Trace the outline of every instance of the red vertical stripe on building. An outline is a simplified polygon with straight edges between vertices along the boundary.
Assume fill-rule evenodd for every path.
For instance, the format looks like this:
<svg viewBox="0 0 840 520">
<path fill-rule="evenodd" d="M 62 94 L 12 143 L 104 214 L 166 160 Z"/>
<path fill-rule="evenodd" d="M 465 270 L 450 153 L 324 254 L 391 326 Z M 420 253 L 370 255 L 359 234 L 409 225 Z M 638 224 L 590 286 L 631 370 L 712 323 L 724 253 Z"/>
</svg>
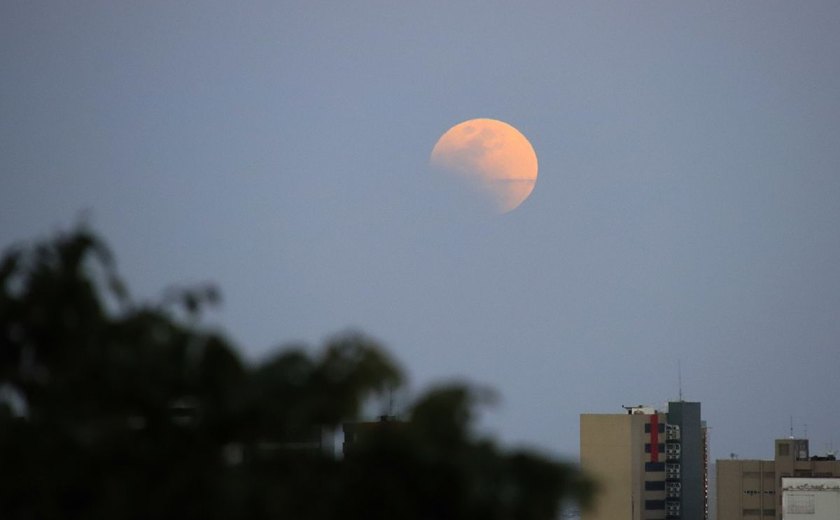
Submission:
<svg viewBox="0 0 840 520">
<path fill-rule="evenodd" d="M 659 453 L 658 448 L 658 435 L 659 431 L 658 424 L 658 414 L 655 413 L 650 416 L 650 458 L 651 462 L 658 462 L 658 458 Z"/>
</svg>

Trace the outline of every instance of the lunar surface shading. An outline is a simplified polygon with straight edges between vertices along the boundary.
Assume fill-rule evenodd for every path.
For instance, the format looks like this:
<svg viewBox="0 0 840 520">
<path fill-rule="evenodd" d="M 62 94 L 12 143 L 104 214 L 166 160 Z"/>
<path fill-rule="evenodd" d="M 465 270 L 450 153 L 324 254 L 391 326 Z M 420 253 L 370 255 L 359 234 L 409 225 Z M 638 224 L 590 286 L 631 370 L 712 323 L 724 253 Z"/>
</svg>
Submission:
<svg viewBox="0 0 840 520">
<path fill-rule="evenodd" d="M 482 118 L 465 121 L 454 126 L 442 135 L 432 150 L 430 162 L 433 167 L 446 172 L 465 182 L 471 190 L 477 193 L 499 213 L 507 213 L 518 207 L 533 192 L 538 174 L 538 163 L 536 153 L 527 138 L 514 127 L 502 121 Z"/>
</svg>

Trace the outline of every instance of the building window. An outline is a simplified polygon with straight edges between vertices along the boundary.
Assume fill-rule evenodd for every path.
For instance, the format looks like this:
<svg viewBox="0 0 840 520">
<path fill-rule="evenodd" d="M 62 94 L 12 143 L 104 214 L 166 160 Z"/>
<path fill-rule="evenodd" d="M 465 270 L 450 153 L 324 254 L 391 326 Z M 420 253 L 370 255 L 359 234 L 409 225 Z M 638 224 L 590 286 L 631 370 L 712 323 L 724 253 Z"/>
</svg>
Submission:
<svg viewBox="0 0 840 520">
<path fill-rule="evenodd" d="M 665 500 L 645 500 L 645 510 L 665 510 Z"/>
<path fill-rule="evenodd" d="M 658 446 L 658 452 L 661 453 L 665 452 L 665 444 L 663 443 L 659 443 Z M 651 453 L 651 444 L 646 442 L 645 447 L 645 452 L 647 453 Z"/>
<path fill-rule="evenodd" d="M 775 509 L 764 509 L 763 512 L 763 516 L 768 517 L 775 517 L 776 511 Z"/>
<path fill-rule="evenodd" d="M 815 495 L 811 494 L 790 494 L 787 498 L 785 510 L 785 514 L 815 514 Z"/>
<path fill-rule="evenodd" d="M 661 491 L 665 490 L 665 481 L 645 481 L 645 491 Z"/>
<path fill-rule="evenodd" d="M 759 509 L 743 509 L 742 512 L 742 516 L 760 516 L 761 514 L 761 510 Z"/>
<path fill-rule="evenodd" d="M 808 440 L 795 440 L 794 443 L 795 454 L 796 460 L 808 460 Z"/>
<path fill-rule="evenodd" d="M 657 429 L 659 433 L 664 433 L 665 431 L 665 423 L 658 423 L 658 425 Z M 646 433 L 650 433 L 651 431 L 651 427 L 650 423 L 645 423 L 644 426 L 644 432 Z"/>
<path fill-rule="evenodd" d="M 665 462 L 645 462 L 645 471 L 654 472 L 665 471 Z"/>
<path fill-rule="evenodd" d="M 790 443 L 780 443 L 778 446 L 778 456 L 785 456 L 785 457 L 790 455 Z"/>
</svg>

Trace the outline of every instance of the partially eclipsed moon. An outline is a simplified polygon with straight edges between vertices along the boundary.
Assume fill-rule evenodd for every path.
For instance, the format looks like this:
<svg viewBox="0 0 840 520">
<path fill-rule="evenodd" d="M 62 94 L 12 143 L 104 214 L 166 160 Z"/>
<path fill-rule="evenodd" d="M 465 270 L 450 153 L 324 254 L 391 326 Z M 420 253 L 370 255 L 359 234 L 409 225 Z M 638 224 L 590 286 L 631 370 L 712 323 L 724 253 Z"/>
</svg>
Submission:
<svg viewBox="0 0 840 520">
<path fill-rule="evenodd" d="M 530 194 L 534 188 L 538 172 L 538 163 L 536 153 L 527 138 L 511 125 L 494 119 L 473 119 L 455 125 L 440 137 L 432 151 L 430 161 L 433 166 L 449 172 L 467 182 L 470 187 L 483 195 L 499 213 L 506 213 L 518 207 Z"/>
</svg>

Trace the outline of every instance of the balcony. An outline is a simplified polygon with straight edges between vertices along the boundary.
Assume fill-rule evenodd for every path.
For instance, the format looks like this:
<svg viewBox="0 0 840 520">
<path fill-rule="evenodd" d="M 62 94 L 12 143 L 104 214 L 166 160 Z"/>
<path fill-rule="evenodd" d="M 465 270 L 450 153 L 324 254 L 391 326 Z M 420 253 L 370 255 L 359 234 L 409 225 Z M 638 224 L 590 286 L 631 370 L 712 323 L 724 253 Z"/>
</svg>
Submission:
<svg viewBox="0 0 840 520">
<path fill-rule="evenodd" d="M 669 461 L 676 461 L 680 459 L 681 453 L 681 445 L 677 443 L 670 443 L 666 445 L 666 459 Z"/>
<path fill-rule="evenodd" d="M 666 489 L 667 494 L 666 495 L 667 498 L 673 498 L 678 499 L 681 495 L 681 482 L 668 482 Z"/>
<path fill-rule="evenodd" d="M 671 519 L 680 518 L 680 505 L 679 501 L 674 501 L 668 500 L 666 503 L 666 518 Z"/>
</svg>

